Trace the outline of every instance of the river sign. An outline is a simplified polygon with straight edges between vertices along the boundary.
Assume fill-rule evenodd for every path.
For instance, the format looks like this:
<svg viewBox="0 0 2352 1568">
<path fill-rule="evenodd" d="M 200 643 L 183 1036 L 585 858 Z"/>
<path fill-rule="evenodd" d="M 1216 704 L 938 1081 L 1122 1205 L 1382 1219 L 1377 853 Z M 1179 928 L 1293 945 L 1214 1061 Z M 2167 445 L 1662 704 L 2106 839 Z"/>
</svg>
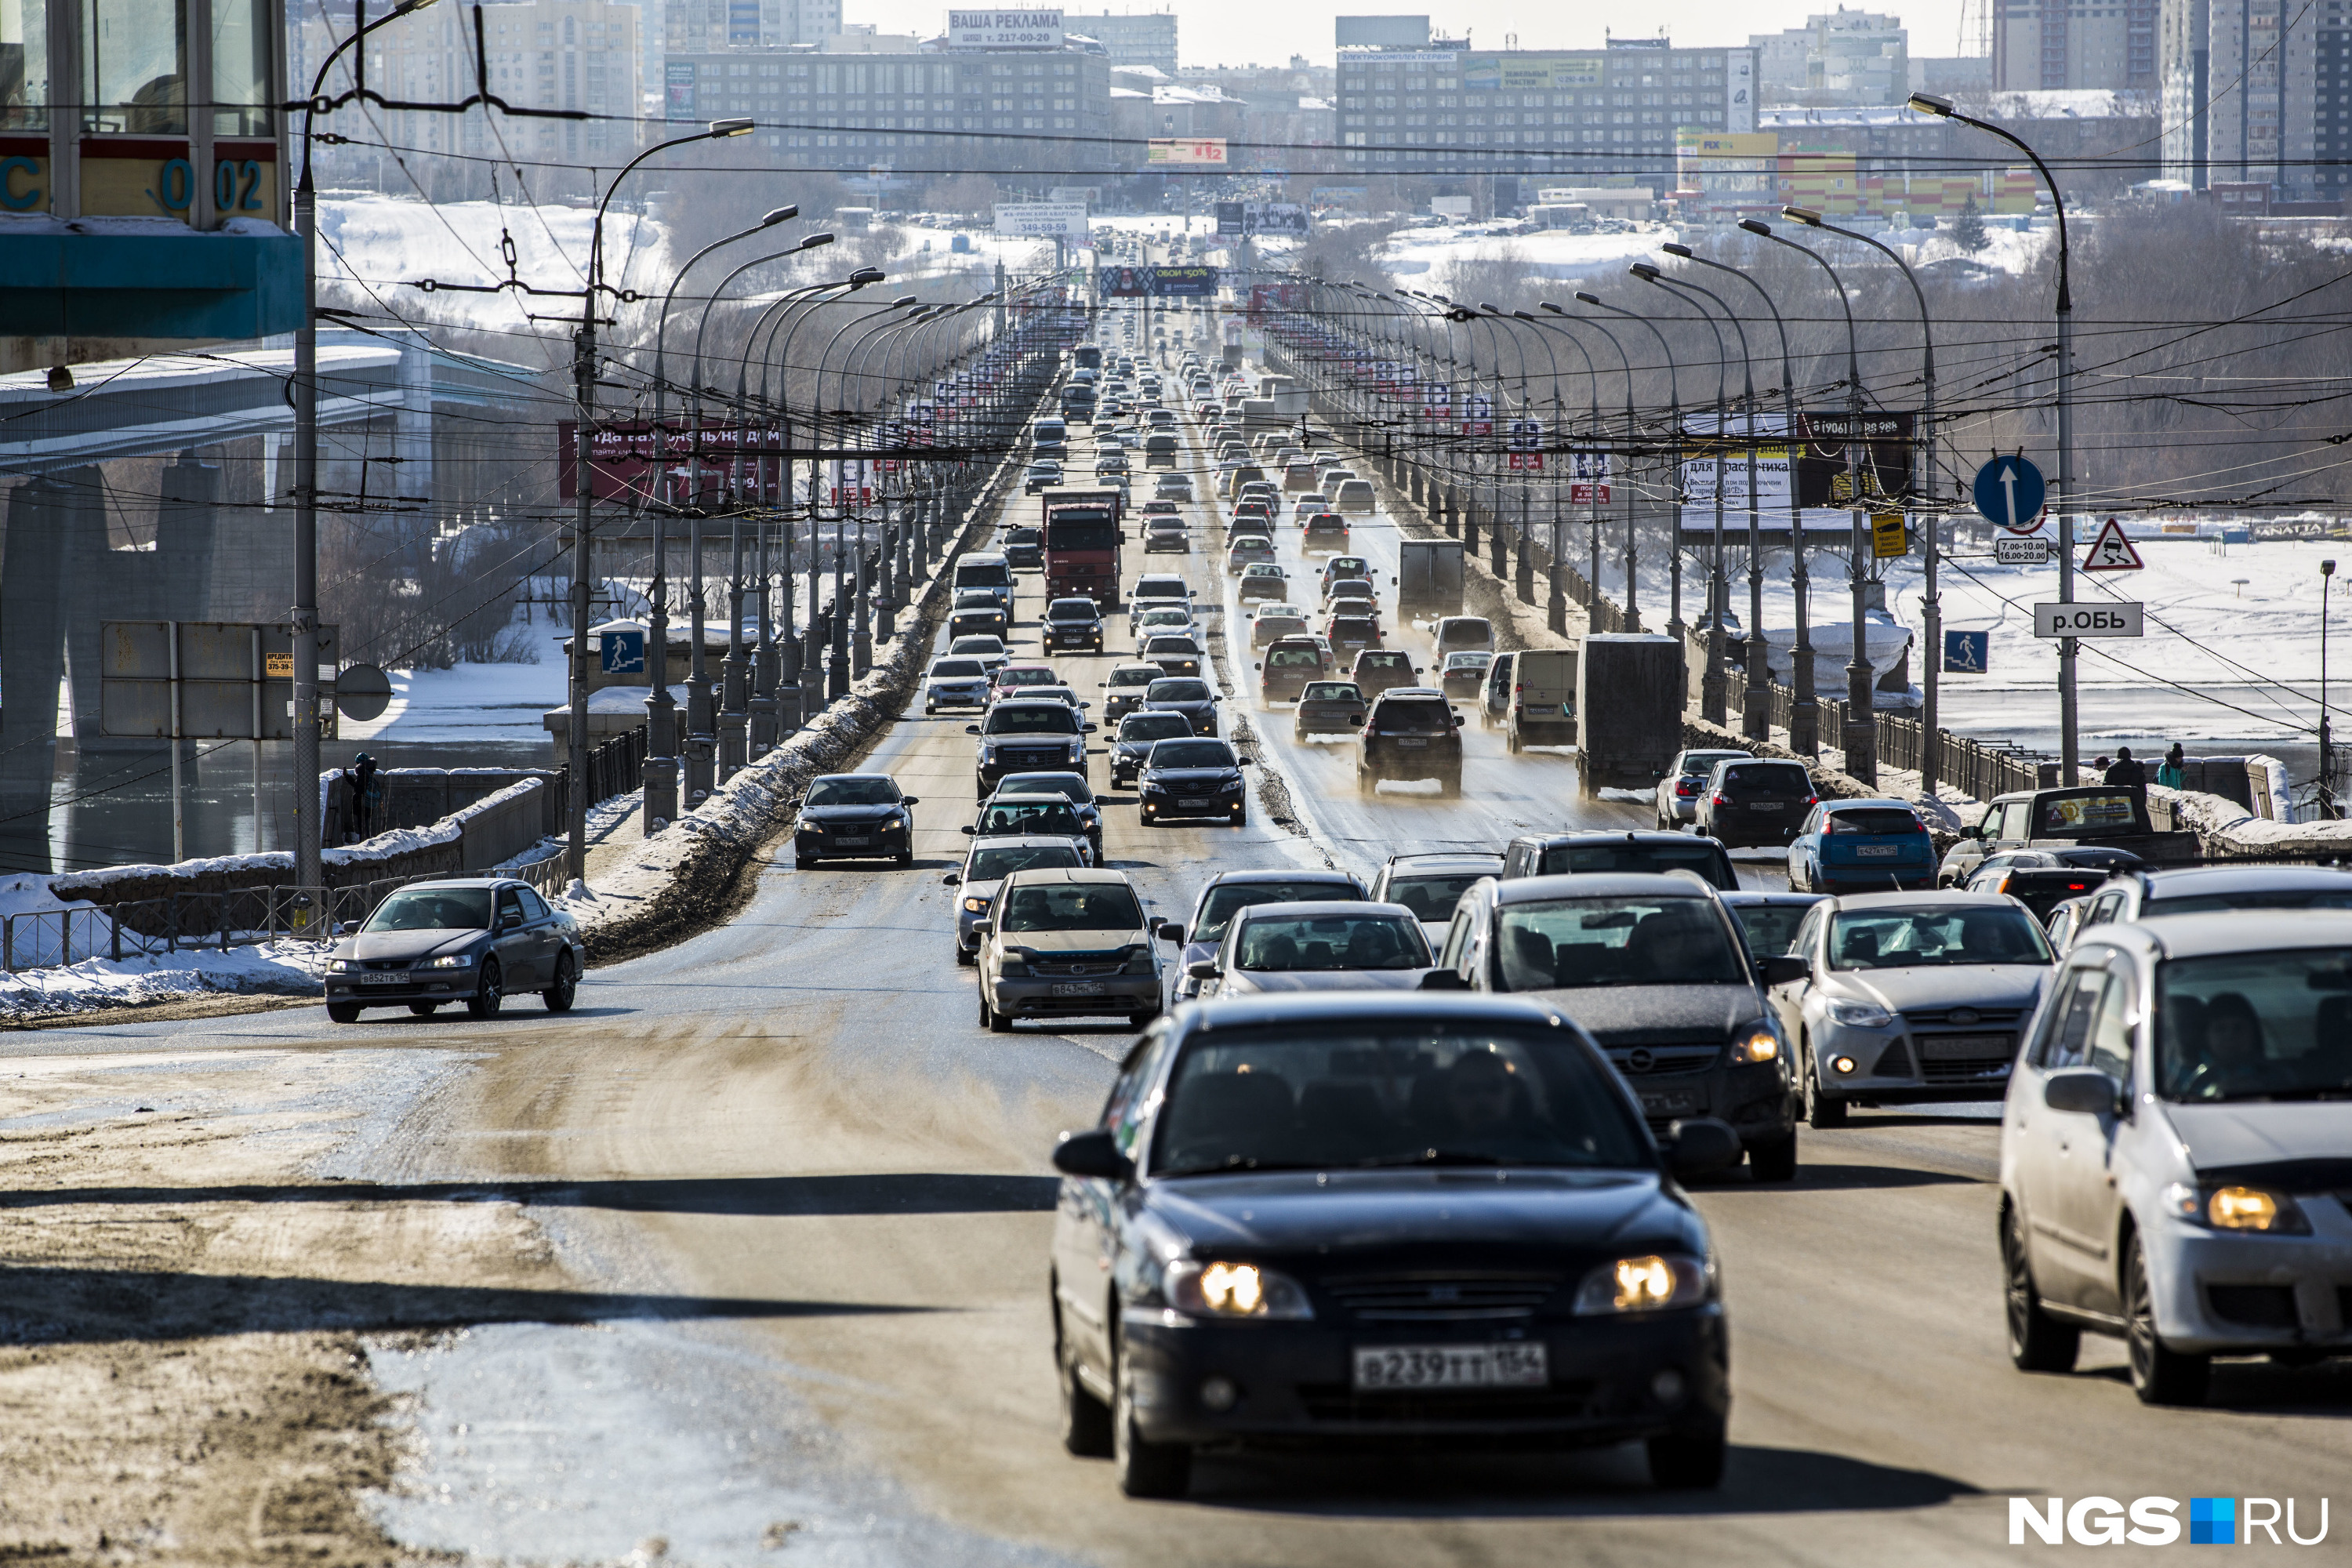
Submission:
<svg viewBox="0 0 2352 1568">
<path fill-rule="evenodd" d="M 2043 476 L 2035 465 L 2020 456 L 1996 458 L 1979 468 L 1973 484 L 1973 500 L 1979 511 L 1993 523 L 2017 533 L 2032 532 L 2037 527 L 2047 490 Z"/>
</svg>

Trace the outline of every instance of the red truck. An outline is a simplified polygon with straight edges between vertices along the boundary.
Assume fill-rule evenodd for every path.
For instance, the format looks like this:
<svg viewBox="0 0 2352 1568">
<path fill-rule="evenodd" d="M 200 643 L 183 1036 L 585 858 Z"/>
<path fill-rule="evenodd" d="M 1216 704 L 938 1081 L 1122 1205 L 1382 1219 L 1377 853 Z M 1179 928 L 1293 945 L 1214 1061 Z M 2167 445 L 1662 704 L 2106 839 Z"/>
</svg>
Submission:
<svg viewBox="0 0 2352 1568">
<path fill-rule="evenodd" d="M 1117 607 L 1119 593 L 1123 499 L 1118 489 L 1056 488 L 1043 491 L 1044 568 L 1047 598 L 1087 595 L 1107 611 Z"/>
</svg>

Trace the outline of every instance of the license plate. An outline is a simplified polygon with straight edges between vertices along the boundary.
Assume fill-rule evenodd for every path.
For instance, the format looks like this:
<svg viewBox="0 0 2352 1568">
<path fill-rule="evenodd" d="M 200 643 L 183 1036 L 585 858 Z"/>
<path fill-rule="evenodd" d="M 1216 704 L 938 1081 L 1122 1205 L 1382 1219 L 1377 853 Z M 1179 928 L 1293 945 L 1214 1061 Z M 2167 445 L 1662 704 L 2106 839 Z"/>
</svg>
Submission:
<svg viewBox="0 0 2352 1568">
<path fill-rule="evenodd" d="M 862 835 L 837 835 L 831 842 L 839 847 L 866 847 L 873 841 L 871 836 Z"/>
<path fill-rule="evenodd" d="M 360 984 L 363 985 L 388 984 L 402 984 L 409 983 L 411 976 L 406 972 L 386 973 L 373 973 L 363 972 L 358 977 Z"/>
<path fill-rule="evenodd" d="M 1055 983 L 1050 990 L 1053 996 L 1059 997 L 1077 997 L 1098 996 L 1105 994 L 1105 986 L 1101 982 L 1088 981 Z"/>
<path fill-rule="evenodd" d="M 2015 1047 L 2014 1037 L 2005 1034 L 1926 1037 L 1917 1040 L 1922 1057 L 1931 1060 L 1961 1059 L 2007 1056 Z"/>
<path fill-rule="evenodd" d="M 1779 812 L 1785 808 L 1783 803 L 1772 802 L 1756 802 L 1749 805 L 1748 809 L 1758 812 Z"/>
<path fill-rule="evenodd" d="M 1395 742 L 1401 749 L 1425 749 L 1429 743 L 1425 738 L 1399 738 Z"/>
<path fill-rule="evenodd" d="M 1365 1346 L 1353 1350 L 1353 1387 L 1359 1393 L 1399 1392 L 1491 1387 L 1542 1387 L 1549 1384 L 1547 1350 L 1541 1342 L 1475 1345 Z"/>
<path fill-rule="evenodd" d="M 1857 847 L 1856 851 L 1859 858 L 1896 858 L 1901 852 L 1901 847 L 1890 845 L 1868 845 Z"/>
<path fill-rule="evenodd" d="M 1180 809 L 1205 809 L 1212 805 L 1212 801 L 1206 798 L 1180 798 L 1176 804 Z"/>
<path fill-rule="evenodd" d="M 1644 1114 L 1653 1117 L 1675 1116 L 1693 1113 L 1701 1109 L 1701 1099 L 1696 1090 L 1676 1090 L 1642 1093 L 1641 1098 Z"/>
</svg>

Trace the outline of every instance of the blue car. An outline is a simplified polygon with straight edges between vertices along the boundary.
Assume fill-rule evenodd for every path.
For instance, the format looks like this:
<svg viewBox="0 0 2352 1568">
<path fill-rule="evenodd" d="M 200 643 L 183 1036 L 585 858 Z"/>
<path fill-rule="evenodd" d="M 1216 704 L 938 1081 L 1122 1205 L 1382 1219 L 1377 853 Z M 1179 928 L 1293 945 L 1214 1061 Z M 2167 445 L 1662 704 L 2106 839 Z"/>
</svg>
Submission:
<svg viewBox="0 0 2352 1568">
<path fill-rule="evenodd" d="M 1933 890 L 1938 864 L 1928 830 L 1910 803 L 1897 798 L 1822 801 L 1805 818 L 1789 850 L 1789 878 L 1792 890 L 1817 893 Z"/>
</svg>

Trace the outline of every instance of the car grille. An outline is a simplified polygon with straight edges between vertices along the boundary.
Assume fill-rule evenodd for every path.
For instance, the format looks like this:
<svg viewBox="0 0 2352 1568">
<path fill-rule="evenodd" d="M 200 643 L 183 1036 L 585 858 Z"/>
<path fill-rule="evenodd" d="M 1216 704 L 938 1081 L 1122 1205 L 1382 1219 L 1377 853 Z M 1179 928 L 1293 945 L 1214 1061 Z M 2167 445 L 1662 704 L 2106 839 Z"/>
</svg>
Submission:
<svg viewBox="0 0 2352 1568">
<path fill-rule="evenodd" d="M 1920 1076 L 1928 1084 L 1953 1084 L 1979 1082 L 2004 1077 L 2017 1052 L 2016 1033 L 2023 1019 L 2022 1008 L 1974 1009 L 1950 1008 L 1907 1011 L 1903 1016 L 1920 1062 Z"/>
<path fill-rule="evenodd" d="M 1354 1319 L 1366 1321 L 1463 1321 L 1528 1318 L 1559 1288 L 1559 1276 L 1546 1274 L 1487 1274 L 1436 1275 L 1408 1274 L 1349 1277 L 1324 1280 L 1324 1288 Z"/>
<path fill-rule="evenodd" d="M 1005 747 L 999 750 L 1000 765 L 1006 771 L 1043 770 L 1067 761 L 1066 748 L 1057 745 L 1050 748 L 1034 747 Z"/>
<path fill-rule="evenodd" d="M 1031 958 L 1029 966 L 1033 973 L 1040 976 L 1070 977 L 1097 977 L 1118 973 L 1124 967 L 1128 959 L 1123 952 L 1107 955 L 1096 954 L 1048 960 Z"/>
<path fill-rule="evenodd" d="M 1720 1035 L 1701 1035 L 1629 1032 L 1606 1037 L 1601 1043 L 1612 1063 L 1621 1072 L 1634 1076 L 1698 1072 L 1713 1067 L 1724 1046 Z"/>
<path fill-rule="evenodd" d="M 377 973 L 402 972 L 410 969 L 409 961 L 362 961 L 358 966 L 362 970 Z"/>
<path fill-rule="evenodd" d="M 1469 1390 L 1453 1393 L 1378 1394 L 1360 1394 L 1345 1384 L 1303 1384 L 1298 1389 L 1300 1403 L 1309 1418 L 1319 1422 L 1376 1424 L 1470 1422 L 1484 1423 L 1521 1421 L 1532 1424 L 1579 1419 L 1588 1414 L 1598 1384 L 1591 1379 L 1523 1390 Z"/>
<path fill-rule="evenodd" d="M 2231 1322 L 2250 1327 L 2282 1329 L 2297 1328 L 2300 1321 L 2293 1286 L 2208 1284 L 2205 1289 L 2214 1316 Z"/>
</svg>

